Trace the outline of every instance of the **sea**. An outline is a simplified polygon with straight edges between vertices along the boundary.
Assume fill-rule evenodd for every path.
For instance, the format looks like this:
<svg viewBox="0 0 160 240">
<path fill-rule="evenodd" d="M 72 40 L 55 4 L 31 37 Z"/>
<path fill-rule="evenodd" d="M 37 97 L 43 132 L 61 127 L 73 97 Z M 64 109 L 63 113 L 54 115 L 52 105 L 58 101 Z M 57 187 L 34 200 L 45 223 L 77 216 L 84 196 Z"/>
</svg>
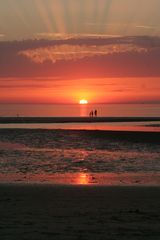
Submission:
<svg viewBox="0 0 160 240">
<path fill-rule="evenodd" d="M 88 124 L 80 123 L 54 124 L 0 124 L 0 183 L 17 184 L 41 184 L 76 185 L 118 185 L 155 186 L 160 185 L 160 122 L 152 122 L 130 123 L 125 122 L 123 123 L 98 123 Z M 53 116 L 67 117 L 72 116 L 88 116 L 90 111 L 97 109 L 98 116 L 112 117 L 127 116 L 160 117 L 160 104 L 123 104 L 75 105 L 6 105 L 0 106 L 0 110 L 1 116 L 35 116 L 44 116 L 48 117 Z"/>
<path fill-rule="evenodd" d="M 129 117 L 127 116 L 134 117 L 138 116 L 143 117 L 160 117 L 160 104 L 88 104 L 84 105 L 76 104 L 0 104 L 0 117 L 6 116 L 37 117 L 41 117 L 39 116 L 46 117 L 81 117 L 88 116 L 91 111 L 97 110 L 97 113 L 99 117 Z"/>
</svg>

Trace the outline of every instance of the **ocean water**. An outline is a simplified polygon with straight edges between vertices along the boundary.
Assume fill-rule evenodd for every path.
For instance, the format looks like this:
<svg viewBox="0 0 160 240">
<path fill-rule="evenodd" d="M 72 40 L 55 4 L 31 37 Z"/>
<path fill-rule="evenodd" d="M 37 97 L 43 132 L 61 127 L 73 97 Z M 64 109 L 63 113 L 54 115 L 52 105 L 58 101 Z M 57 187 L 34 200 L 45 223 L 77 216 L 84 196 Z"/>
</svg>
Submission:
<svg viewBox="0 0 160 240">
<path fill-rule="evenodd" d="M 158 132 L 160 132 L 160 123 L 144 122 L 140 123 L 97 123 L 87 124 L 83 123 L 53 124 L 4 124 L 0 126 L 0 182 L 8 182 L 15 183 L 19 182 L 28 183 L 73 184 L 86 184 L 117 185 L 160 185 L 160 137 Z M 58 116 L 64 117 L 77 116 L 87 116 L 91 110 L 97 109 L 99 116 L 129 116 L 160 117 L 160 104 L 118 104 L 78 105 L 74 104 L 70 105 L 30 105 L 0 104 L 0 116 Z M 123 133 L 116 134 L 111 137 L 103 130 L 115 130 L 147 132 L 146 138 L 132 137 L 132 134 L 125 138 Z M 156 142 L 150 137 L 149 132 L 157 132 Z"/>
<path fill-rule="evenodd" d="M 136 117 L 134 116 L 153 117 L 160 117 L 160 104 L 90 104 L 86 105 L 72 104 L 0 104 L 0 116 L 28 116 L 35 117 L 33 116 L 58 117 L 67 117 L 78 116 L 76 117 L 83 116 L 89 116 L 90 111 L 97 109 L 98 113 L 98 116 L 102 117 L 113 116 L 117 117 L 121 116 L 123 117 L 127 116 L 131 116 Z"/>
<path fill-rule="evenodd" d="M 125 139 L 122 132 L 111 136 L 106 132 L 102 131 L 70 130 L 35 129 L 0 129 L 0 182 L 50 183 L 53 184 L 91 184 L 114 185 L 160 185 L 160 141 L 154 142 L 148 134 L 148 141 L 146 134 L 146 139 L 130 135 Z"/>
</svg>

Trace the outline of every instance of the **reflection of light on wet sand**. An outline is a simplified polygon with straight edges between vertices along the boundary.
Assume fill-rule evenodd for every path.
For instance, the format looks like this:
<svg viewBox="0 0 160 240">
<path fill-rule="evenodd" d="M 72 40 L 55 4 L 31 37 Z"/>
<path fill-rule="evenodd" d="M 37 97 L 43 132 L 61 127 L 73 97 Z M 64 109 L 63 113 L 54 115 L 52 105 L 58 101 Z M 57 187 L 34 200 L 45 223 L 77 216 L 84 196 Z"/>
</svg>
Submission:
<svg viewBox="0 0 160 240">
<path fill-rule="evenodd" d="M 28 124 L 30 123 L 24 124 L 0 124 L 0 128 L 4 128 L 11 129 L 9 128 L 36 129 L 66 129 L 71 130 L 69 129 L 82 130 L 91 130 L 120 131 L 136 131 L 143 132 L 141 131 L 148 132 L 160 132 L 160 122 L 155 123 L 150 121 L 147 125 L 147 122 L 122 122 L 124 123 L 117 122 L 113 122 L 101 123 L 97 122 L 91 123 L 78 122 L 76 123 L 40 123 Z M 79 113 L 81 117 L 84 116 L 84 117 L 88 116 L 89 109 L 88 109 L 86 105 L 80 105 L 80 111 Z"/>
<path fill-rule="evenodd" d="M 95 173 L 91 175 L 87 173 L 79 173 L 53 174 L 39 173 L 41 174 L 21 173 L 0 173 L 0 183 L 23 183 L 27 184 L 32 183 L 42 184 L 65 185 L 83 185 L 81 186 L 87 185 L 114 186 L 159 186 L 160 184 L 160 174 L 158 173 L 117 173 L 99 173 L 95 174 Z"/>
<path fill-rule="evenodd" d="M 16 143 L 6 142 L 1 142 L 0 140 L 0 150 L 9 149 L 11 150 L 12 148 L 12 150 L 17 149 L 23 149 L 27 147 L 23 144 Z"/>
<path fill-rule="evenodd" d="M 88 174 L 84 173 L 80 173 L 77 177 L 77 184 L 79 184 L 84 185 L 89 184 L 90 180 L 90 176 Z"/>
</svg>

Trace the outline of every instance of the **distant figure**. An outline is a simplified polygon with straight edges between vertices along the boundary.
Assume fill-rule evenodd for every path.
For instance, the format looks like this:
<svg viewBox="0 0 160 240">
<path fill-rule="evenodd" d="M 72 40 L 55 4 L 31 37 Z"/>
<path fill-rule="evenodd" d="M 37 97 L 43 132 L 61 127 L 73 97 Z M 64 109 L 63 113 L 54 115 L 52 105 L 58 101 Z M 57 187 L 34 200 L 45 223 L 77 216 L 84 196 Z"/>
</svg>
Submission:
<svg viewBox="0 0 160 240">
<path fill-rule="evenodd" d="M 90 117 L 93 117 L 93 112 L 92 110 L 89 114 Z"/>
<path fill-rule="evenodd" d="M 91 117 L 93 117 L 93 111 L 91 111 Z"/>
<path fill-rule="evenodd" d="M 97 110 L 95 110 L 94 113 L 95 117 L 97 117 Z"/>
</svg>

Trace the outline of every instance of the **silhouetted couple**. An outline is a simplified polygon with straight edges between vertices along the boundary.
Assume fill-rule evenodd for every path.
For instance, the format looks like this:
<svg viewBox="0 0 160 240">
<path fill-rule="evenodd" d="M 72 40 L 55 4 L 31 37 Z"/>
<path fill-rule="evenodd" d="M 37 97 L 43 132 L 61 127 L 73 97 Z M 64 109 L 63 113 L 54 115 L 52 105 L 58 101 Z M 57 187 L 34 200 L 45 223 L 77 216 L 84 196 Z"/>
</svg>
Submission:
<svg viewBox="0 0 160 240">
<path fill-rule="evenodd" d="M 97 117 L 97 110 L 95 108 L 95 110 L 90 112 L 89 115 L 91 117 L 95 117 L 93 116 Z"/>
</svg>

